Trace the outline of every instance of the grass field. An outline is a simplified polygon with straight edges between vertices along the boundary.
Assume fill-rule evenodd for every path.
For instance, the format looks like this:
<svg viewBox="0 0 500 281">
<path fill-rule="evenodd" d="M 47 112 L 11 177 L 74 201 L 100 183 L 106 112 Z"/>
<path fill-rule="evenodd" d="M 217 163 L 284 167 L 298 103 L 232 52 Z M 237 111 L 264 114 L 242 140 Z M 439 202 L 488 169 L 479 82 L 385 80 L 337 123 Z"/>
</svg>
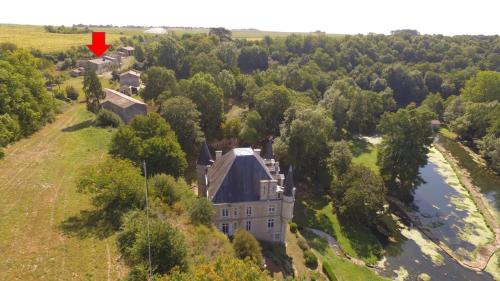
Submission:
<svg viewBox="0 0 500 281">
<path fill-rule="evenodd" d="M 311 247 L 318 256 L 322 263 L 329 263 L 332 267 L 334 274 L 338 281 L 378 281 L 389 280 L 379 276 L 368 268 L 354 264 L 336 255 L 326 240 L 315 235 L 309 232 L 304 232 L 305 237 Z"/>
<path fill-rule="evenodd" d="M 0 24 L 0 43 L 7 42 L 13 43 L 20 47 L 27 48 L 34 48 L 46 52 L 54 52 L 63 51 L 74 46 L 85 46 L 91 42 L 91 34 L 67 34 L 49 33 L 45 31 L 43 26 L 6 24 Z M 291 32 L 262 31 L 249 29 L 247 30 L 233 30 L 233 38 L 253 40 L 260 40 L 266 36 L 277 37 L 283 37 L 292 34 Z M 96 31 L 102 31 L 106 32 L 106 41 L 109 43 L 116 41 L 122 36 L 129 36 L 143 34 L 146 28 L 119 28 L 90 28 Z M 208 34 L 209 28 L 168 28 L 168 31 L 178 35 L 187 34 L 196 34 L 203 33 Z M 339 34 L 328 34 L 328 36 L 335 36 L 339 37 L 344 36 Z M 299 34 L 312 34 L 310 33 L 296 33 Z"/>
<path fill-rule="evenodd" d="M 91 34 L 67 34 L 49 33 L 45 31 L 43 26 L 18 25 L 4 24 L 0 24 L 0 43 L 7 42 L 15 43 L 18 47 L 29 48 L 34 48 L 46 52 L 52 52 L 63 51 L 74 46 L 85 46 L 91 42 Z M 94 28 L 94 31 L 106 31 L 106 41 L 109 43 L 116 41 L 122 36 L 128 36 L 136 34 L 142 34 L 145 29 L 123 28 L 104 28 L 100 29 Z"/>
<path fill-rule="evenodd" d="M 84 104 L 75 104 L 68 107 L 53 123 L 48 125 L 30 137 L 19 141 L 6 149 L 6 157 L 0 161 L 0 216 L 1 220 L 0 235 L 0 251 L 2 258 L 0 265 L 0 280 L 116 280 L 125 276 L 127 269 L 120 261 L 113 236 L 101 239 L 91 237 L 81 237 L 63 233 L 61 226 L 63 221 L 90 207 L 86 197 L 76 192 L 74 181 L 75 177 L 83 165 L 97 162 L 106 156 L 112 131 L 88 126 L 92 116 L 86 112 Z"/>
<path fill-rule="evenodd" d="M 353 155 L 352 163 L 357 164 L 364 165 L 370 168 L 378 174 L 379 172 L 379 168 L 377 165 L 378 149 L 373 145 L 369 143 L 362 139 L 354 139 L 348 142 Z"/>
</svg>

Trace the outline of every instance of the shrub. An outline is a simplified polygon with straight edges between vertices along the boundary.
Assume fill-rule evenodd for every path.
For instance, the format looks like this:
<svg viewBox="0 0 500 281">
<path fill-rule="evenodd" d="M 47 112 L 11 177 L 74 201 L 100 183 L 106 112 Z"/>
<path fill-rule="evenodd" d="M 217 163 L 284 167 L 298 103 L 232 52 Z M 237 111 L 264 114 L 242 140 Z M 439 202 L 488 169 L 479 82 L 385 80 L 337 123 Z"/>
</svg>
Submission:
<svg viewBox="0 0 500 281">
<path fill-rule="evenodd" d="M 304 258 L 306 266 L 307 266 L 310 268 L 316 268 L 318 265 L 318 260 L 314 253 L 309 249 L 308 249 L 304 251 Z"/>
<path fill-rule="evenodd" d="M 98 126 L 105 127 L 109 126 L 114 127 L 118 127 L 123 123 L 120 117 L 116 114 L 110 111 L 105 109 L 101 109 L 97 115 L 96 118 L 96 125 Z"/>
<path fill-rule="evenodd" d="M 67 98 L 74 101 L 78 100 L 79 94 L 78 90 L 74 87 L 72 86 L 68 86 L 65 88 L 66 96 Z"/>
<path fill-rule="evenodd" d="M 54 98 L 56 98 L 56 99 L 64 101 L 68 101 L 64 92 L 60 90 L 55 90 L 54 93 Z"/>
<path fill-rule="evenodd" d="M 297 233 L 298 227 L 296 223 L 292 222 L 291 222 L 289 226 L 290 227 L 290 231 L 293 233 Z"/>
<path fill-rule="evenodd" d="M 327 261 L 324 261 L 322 267 L 323 271 L 330 281 L 337 281 L 337 279 L 334 273 L 331 263 Z"/>
<path fill-rule="evenodd" d="M 310 248 L 306 240 L 302 237 L 298 237 L 298 241 L 297 243 L 298 245 L 302 250 L 303 251 L 309 250 Z"/>
<path fill-rule="evenodd" d="M 0 147 L 0 159 L 4 158 L 5 154 L 2 147 Z"/>
<path fill-rule="evenodd" d="M 164 202 L 171 206 L 175 203 L 179 201 L 182 197 L 189 189 L 189 187 L 184 180 L 185 179 L 179 178 L 177 181 L 173 176 L 164 174 L 156 174 L 151 180 L 152 184 L 152 194 L 160 198 Z"/>
<path fill-rule="evenodd" d="M 215 214 L 215 209 L 210 201 L 205 198 L 198 198 L 194 200 L 189 209 L 190 217 L 192 223 L 198 224 L 211 225 L 213 218 Z"/>
<path fill-rule="evenodd" d="M 262 254 L 262 250 L 259 243 L 251 233 L 242 229 L 238 229 L 234 235 L 233 246 L 237 256 L 242 259 L 248 258 L 254 262 L 259 266 L 262 266 L 264 260 Z"/>
</svg>

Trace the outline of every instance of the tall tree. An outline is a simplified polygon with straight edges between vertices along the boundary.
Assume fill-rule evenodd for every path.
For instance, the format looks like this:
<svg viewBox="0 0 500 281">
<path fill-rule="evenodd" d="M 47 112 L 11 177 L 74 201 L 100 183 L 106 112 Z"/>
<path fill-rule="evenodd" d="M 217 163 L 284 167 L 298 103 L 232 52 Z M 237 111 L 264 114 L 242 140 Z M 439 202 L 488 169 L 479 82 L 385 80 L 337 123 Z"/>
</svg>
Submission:
<svg viewBox="0 0 500 281">
<path fill-rule="evenodd" d="M 429 147 L 432 142 L 432 130 L 430 124 L 433 114 L 426 110 L 417 109 L 413 103 L 407 107 L 400 109 L 394 113 L 385 113 L 382 118 L 378 127 L 379 131 L 384 134 L 384 138 L 380 148 L 380 152 L 378 156 L 378 163 L 380 167 L 381 174 L 392 194 L 397 196 L 407 202 L 411 201 L 413 197 L 413 191 L 417 184 L 421 182 L 419 173 L 419 169 L 427 163 L 427 155 Z"/>
<path fill-rule="evenodd" d="M 255 45 L 251 46 L 246 46 L 242 48 L 240 54 L 238 58 L 238 65 L 242 71 L 249 72 L 256 70 L 266 70 L 268 67 L 268 55 L 267 51 L 263 48 Z"/>
<path fill-rule="evenodd" d="M 201 126 L 205 133 L 210 139 L 216 136 L 224 119 L 223 96 L 222 90 L 215 84 L 215 80 L 210 74 L 204 73 L 197 73 L 186 82 L 185 89 L 186 95 L 196 104 L 197 108 L 201 113 Z"/>
<path fill-rule="evenodd" d="M 175 91 L 176 87 L 176 81 L 175 74 L 172 70 L 161 67 L 151 67 L 142 77 L 146 86 L 142 95 L 145 100 L 154 100 L 158 98 L 163 92 L 167 92 L 171 95 L 173 95 Z"/>
<path fill-rule="evenodd" d="M 199 147 L 200 147 L 204 137 L 204 135 L 200 127 L 200 119 L 201 113 L 196 109 L 196 105 L 188 98 L 179 96 L 168 99 L 162 103 L 159 112 L 162 117 L 169 123 L 176 134 L 179 142 L 184 151 L 191 158 L 197 155 Z"/>
<path fill-rule="evenodd" d="M 270 85 L 264 88 L 256 95 L 255 100 L 255 105 L 257 110 L 262 117 L 266 125 L 266 129 L 269 133 L 276 134 L 279 132 L 279 125 L 283 120 L 285 111 L 290 105 L 290 100 L 291 90 L 290 90 L 283 86 Z"/>
<path fill-rule="evenodd" d="M 88 69 L 85 73 L 83 83 L 83 90 L 86 95 L 87 109 L 92 112 L 96 113 L 100 110 L 101 106 L 101 100 L 105 99 L 105 94 L 103 90 L 99 79 L 94 69 Z"/>
<path fill-rule="evenodd" d="M 182 175 L 187 165 L 185 154 L 182 150 L 177 140 L 175 133 L 167 122 L 159 115 L 155 113 L 150 113 L 146 116 L 136 116 L 129 125 L 121 126 L 113 136 L 111 143 L 110 154 L 127 158 L 140 164 L 142 160 L 146 161 L 149 175 L 153 175 L 159 173 L 166 173 L 177 177 Z"/>
</svg>

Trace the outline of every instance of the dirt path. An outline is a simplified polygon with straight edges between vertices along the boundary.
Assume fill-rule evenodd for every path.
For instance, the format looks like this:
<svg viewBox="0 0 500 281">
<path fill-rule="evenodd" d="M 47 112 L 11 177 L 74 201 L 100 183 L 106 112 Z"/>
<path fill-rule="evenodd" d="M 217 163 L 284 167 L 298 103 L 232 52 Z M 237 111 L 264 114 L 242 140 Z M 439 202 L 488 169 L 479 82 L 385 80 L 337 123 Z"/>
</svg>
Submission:
<svg viewBox="0 0 500 281">
<path fill-rule="evenodd" d="M 75 104 L 67 108 L 64 113 L 59 115 L 53 123 L 49 124 L 28 138 L 23 139 L 5 149 L 6 157 L 0 161 L 0 244 L 1 261 L 0 266 L 0 280 L 115 280 L 123 276 L 124 267 L 116 262 L 117 253 L 113 237 L 104 239 L 70 237 L 62 232 L 61 225 L 63 221 L 89 207 L 86 197 L 76 192 L 74 180 L 82 165 L 98 161 L 107 150 L 110 132 L 96 128 L 74 127 L 92 117 L 86 112 L 83 104 Z"/>
</svg>

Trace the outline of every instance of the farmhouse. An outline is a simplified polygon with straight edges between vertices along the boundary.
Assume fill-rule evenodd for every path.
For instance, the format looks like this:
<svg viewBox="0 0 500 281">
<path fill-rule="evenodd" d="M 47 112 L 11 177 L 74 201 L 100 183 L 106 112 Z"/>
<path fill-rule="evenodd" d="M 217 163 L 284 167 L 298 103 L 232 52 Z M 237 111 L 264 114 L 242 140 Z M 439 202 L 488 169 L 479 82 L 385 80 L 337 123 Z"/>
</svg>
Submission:
<svg viewBox="0 0 500 281">
<path fill-rule="evenodd" d="M 123 46 L 118 48 L 118 52 L 123 53 L 124 56 L 133 56 L 134 54 L 135 48 L 130 46 Z"/>
<path fill-rule="evenodd" d="M 236 229 L 243 228 L 250 232 L 259 240 L 270 241 L 284 243 L 287 224 L 292 219 L 295 193 L 292 168 L 290 167 L 286 178 L 280 171 L 279 163 L 274 160 L 271 140 L 266 147 L 266 152 L 263 158 L 260 154 L 260 149 L 244 148 L 235 148 L 223 155 L 221 151 L 216 151 L 216 160 L 212 160 L 207 144 L 203 143 L 197 163 L 198 195 L 209 199 L 216 208 L 216 214 L 214 218 L 215 225 L 224 233 L 229 236 L 233 235 Z"/>
<path fill-rule="evenodd" d="M 102 107 L 115 113 L 120 116 L 125 123 L 129 123 L 136 115 L 147 115 L 147 105 L 141 101 L 135 99 L 117 91 L 111 89 L 105 88 L 104 91 L 106 95 L 105 99 L 101 103 Z"/>
<path fill-rule="evenodd" d="M 138 90 L 141 85 L 140 74 L 139 72 L 132 70 L 130 70 L 121 74 L 120 75 L 120 91 L 127 94 L 132 94 L 137 93 Z"/>
<path fill-rule="evenodd" d="M 120 68 L 121 59 L 120 57 L 106 56 L 101 57 L 103 58 L 93 59 L 89 60 L 84 64 L 86 69 L 93 69 L 95 70 L 97 74 L 101 74 L 105 72 L 111 71 L 116 68 Z"/>
</svg>

